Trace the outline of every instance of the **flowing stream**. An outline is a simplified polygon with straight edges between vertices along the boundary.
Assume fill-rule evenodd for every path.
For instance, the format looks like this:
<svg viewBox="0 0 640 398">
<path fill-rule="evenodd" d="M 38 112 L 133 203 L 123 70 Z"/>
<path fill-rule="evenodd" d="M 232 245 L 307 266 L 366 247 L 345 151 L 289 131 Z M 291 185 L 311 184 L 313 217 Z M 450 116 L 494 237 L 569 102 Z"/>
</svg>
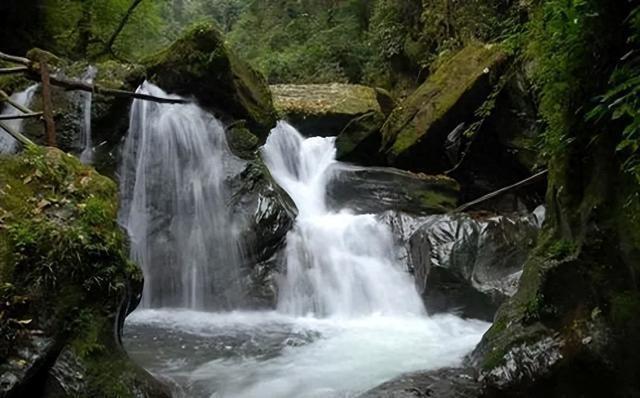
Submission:
<svg viewBox="0 0 640 398">
<path fill-rule="evenodd" d="M 20 105 L 27 107 L 29 106 L 38 87 L 38 83 L 33 85 L 24 90 L 11 95 L 11 100 Z M 11 153 L 15 152 L 18 143 L 14 138 L 2 129 L 0 129 L 0 153 Z M 16 119 L 14 120 L 9 120 L 2 122 L 7 126 L 17 132 L 21 132 L 24 119 Z M 22 114 L 19 110 L 7 103 L 2 110 L 1 114 L 4 116 L 12 116 Z"/>
<path fill-rule="evenodd" d="M 218 269 L 229 265 L 218 252 L 225 251 L 230 243 L 225 209 L 217 204 L 224 190 L 215 176 L 221 166 L 215 153 L 225 146 L 213 138 L 225 136 L 221 125 L 194 105 L 163 105 L 134 102 L 123 170 L 123 188 L 125 224 L 133 238 L 133 256 L 142 264 L 147 279 L 144 308 L 129 316 L 125 329 L 125 346 L 132 357 L 156 375 L 174 383 L 177 396 L 244 398 L 352 397 L 402 373 L 458 365 L 479 340 L 490 324 L 475 320 L 464 320 L 453 315 L 427 316 L 410 276 L 395 256 L 392 232 L 372 215 L 354 215 L 347 209 L 332 213 L 325 204 L 326 186 L 331 177 L 331 166 L 336 163 L 334 138 L 303 138 L 294 128 L 283 122 L 278 123 L 262 150 L 262 156 L 274 179 L 292 198 L 299 211 L 294 228 L 288 233 L 285 256 L 286 273 L 280 281 L 277 310 L 261 312 L 236 311 L 224 312 L 196 311 L 207 307 L 206 300 L 215 300 L 216 294 L 201 294 L 211 285 L 202 281 Z M 207 180 L 215 194 L 199 198 L 195 192 L 206 192 Z M 140 88 L 155 95 L 166 95 L 148 84 Z M 163 215 L 157 225 L 151 225 L 155 214 Z M 215 228 L 221 225 L 227 229 L 227 237 Z M 167 300 L 175 295 L 184 299 Z"/>
<path fill-rule="evenodd" d="M 81 127 L 83 146 L 83 150 L 80 155 L 81 162 L 85 164 L 92 164 L 94 152 L 93 147 L 91 123 L 91 117 L 93 93 L 89 92 L 82 92 L 80 93 L 82 104 L 82 122 Z M 89 66 L 82 78 L 82 80 L 89 84 L 93 84 L 93 82 L 97 73 L 97 68 L 93 66 Z"/>
<path fill-rule="evenodd" d="M 131 236 L 131 257 L 142 267 L 145 277 L 142 307 L 170 307 L 206 310 L 232 307 L 237 300 L 237 288 L 240 253 L 227 206 L 227 192 L 223 189 L 225 152 L 228 152 L 223 125 L 194 104 L 161 104 L 149 101 L 135 100 L 132 106 L 129 133 L 125 143 L 120 177 L 122 205 L 120 215 L 121 222 Z M 137 92 L 163 97 L 169 96 L 153 84 L 144 83 Z"/>
</svg>

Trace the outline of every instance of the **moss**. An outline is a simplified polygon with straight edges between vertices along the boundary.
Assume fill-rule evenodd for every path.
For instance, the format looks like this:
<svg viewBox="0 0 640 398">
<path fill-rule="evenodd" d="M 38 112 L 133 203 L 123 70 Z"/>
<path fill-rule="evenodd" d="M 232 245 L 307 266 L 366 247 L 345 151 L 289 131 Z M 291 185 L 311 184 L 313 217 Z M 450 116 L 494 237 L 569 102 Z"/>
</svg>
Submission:
<svg viewBox="0 0 640 398">
<path fill-rule="evenodd" d="M 472 119 L 476 110 L 481 107 L 493 90 L 494 85 L 503 71 L 507 56 L 500 46 L 475 43 L 466 47 L 441 66 L 410 96 L 393 111 L 382 128 L 383 147 L 388 155 L 389 161 L 402 167 L 417 168 L 433 172 L 443 170 L 449 166 L 440 149 L 443 145 L 446 135 L 462 121 Z"/>
<path fill-rule="evenodd" d="M 246 119 L 249 128 L 257 134 L 261 140 L 265 139 L 270 129 L 275 123 L 275 111 L 272 104 L 271 93 L 263 77 L 247 64 L 238 58 L 225 42 L 222 34 L 216 26 L 209 24 L 198 24 L 190 29 L 179 39 L 169 47 L 146 61 L 150 78 L 167 90 L 186 95 L 193 95 L 205 106 L 226 114 L 235 119 Z"/>
<path fill-rule="evenodd" d="M 117 321 L 131 296 L 131 286 L 141 284 L 141 272 L 128 258 L 126 237 L 117 224 L 117 187 L 112 181 L 83 165 L 74 157 L 53 148 L 30 147 L 18 156 L 0 156 L 0 210 L 2 227 L 0 231 L 0 305 L 2 338 L 0 342 L 0 367 L 8 373 L 12 372 L 11 363 L 5 363 L 5 359 L 20 358 L 33 332 L 38 331 L 56 342 L 55 347 L 72 351 L 78 359 L 107 365 L 113 352 L 118 349 Z M 88 378 L 80 379 L 82 368 L 71 378 L 85 386 L 88 397 L 132 396 L 136 385 L 124 372 L 135 367 L 123 355 L 120 365 L 112 367 L 111 374 L 87 366 L 88 374 L 100 375 L 102 382 Z M 107 392 L 110 384 L 119 389 L 110 396 Z M 19 359 L 29 364 L 32 358 Z"/>
<path fill-rule="evenodd" d="M 614 325 L 621 328 L 625 328 L 629 327 L 629 323 L 632 322 L 637 326 L 638 322 L 638 317 L 640 313 L 640 292 L 636 291 L 626 291 L 617 293 L 611 300 L 610 316 Z"/>
<path fill-rule="evenodd" d="M 244 159 L 250 159 L 255 157 L 255 152 L 258 148 L 260 140 L 243 125 L 237 125 L 227 129 L 227 140 L 230 148 L 234 154 Z"/>
</svg>

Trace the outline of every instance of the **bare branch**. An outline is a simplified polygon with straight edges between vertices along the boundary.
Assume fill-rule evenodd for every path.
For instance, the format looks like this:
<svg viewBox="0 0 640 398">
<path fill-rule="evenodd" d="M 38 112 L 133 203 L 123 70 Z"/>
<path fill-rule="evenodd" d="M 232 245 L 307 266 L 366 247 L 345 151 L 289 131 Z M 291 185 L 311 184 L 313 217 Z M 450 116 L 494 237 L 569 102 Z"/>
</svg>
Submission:
<svg viewBox="0 0 640 398">
<path fill-rule="evenodd" d="M 452 212 L 461 212 L 466 210 L 480 203 L 498 196 L 508 191 L 522 187 L 533 183 L 545 176 L 548 172 L 548 170 L 544 170 L 523 180 L 511 185 L 490 193 L 470 202 L 467 203 L 453 210 Z"/>
</svg>

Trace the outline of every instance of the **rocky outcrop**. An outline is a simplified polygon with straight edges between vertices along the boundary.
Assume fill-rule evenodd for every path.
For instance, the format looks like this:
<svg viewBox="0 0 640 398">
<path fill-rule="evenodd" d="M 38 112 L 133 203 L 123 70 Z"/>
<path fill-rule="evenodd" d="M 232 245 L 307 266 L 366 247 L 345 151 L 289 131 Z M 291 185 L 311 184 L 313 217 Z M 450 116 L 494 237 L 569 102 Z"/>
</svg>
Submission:
<svg viewBox="0 0 640 398">
<path fill-rule="evenodd" d="M 412 236 L 409 242 L 409 264 L 413 268 L 418 288 L 424 299 L 427 309 L 430 313 L 455 311 L 466 317 L 483 319 L 491 321 L 499 306 L 516 292 L 524 264 L 530 251 L 535 245 L 544 217 L 544 208 L 540 207 L 537 211 L 528 216 L 472 216 L 464 214 L 437 216 L 428 217 Z"/>
<path fill-rule="evenodd" d="M 382 128 L 383 149 L 391 165 L 407 169 L 434 172 L 441 172 L 449 168 L 454 164 L 448 156 L 445 147 L 448 135 L 453 132 L 464 122 L 473 119 L 474 114 L 492 92 L 496 83 L 502 74 L 507 60 L 507 55 L 496 45 L 476 43 L 467 46 L 442 65 L 412 94 L 393 111 Z"/>
<path fill-rule="evenodd" d="M 223 35 L 215 26 L 208 24 L 199 24 L 192 28 L 168 48 L 147 62 L 149 79 L 166 91 L 189 97 L 195 97 L 202 106 L 213 111 L 225 121 L 245 120 L 248 128 L 263 142 L 276 121 L 276 114 L 272 102 L 271 93 L 262 75 L 236 56 L 225 42 Z"/>
<path fill-rule="evenodd" d="M 32 147 L 20 156 L 0 158 L 0 397 L 51 397 L 70 396 L 159 398 L 171 396 L 166 388 L 128 358 L 119 341 L 125 316 L 137 306 L 142 288 L 142 273 L 128 258 L 126 237 L 116 223 L 117 189 L 112 181 L 81 165 L 75 158 L 56 149 L 44 149 Z"/>
<path fill-rule="evenodd" d="M 379 213 L 390 210 L 394 210 L 416 215 L 442 213 L 453 209 L 457 202 L 459 187 L 456 181 L 445 176 L 434 176 L 413 173 L 396 169 L 379 167 L 365 168 L 340 164 L 332 170 L 332 176 L 327 188 L 327 201 L 329 206 L 335 209 L 347 208 L 357 213 Z"/>
</svg>

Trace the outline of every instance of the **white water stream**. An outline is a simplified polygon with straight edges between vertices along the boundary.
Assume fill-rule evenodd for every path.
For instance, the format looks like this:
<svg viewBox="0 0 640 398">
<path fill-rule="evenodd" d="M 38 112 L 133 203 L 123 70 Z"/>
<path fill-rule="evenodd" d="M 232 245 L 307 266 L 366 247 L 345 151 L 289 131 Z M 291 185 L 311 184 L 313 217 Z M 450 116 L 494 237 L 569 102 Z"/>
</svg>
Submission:
<svg viewBox="0 0 640 398">
<path fill-rule="evenodd" d="M 92 105 L 93 97 L 93 93 L 89 92 L 80 92 L 81 99 L 82 119 L 81 129 L 83 145 L 83 150 L 80 155 L 80 159 L 83 164 L 92 164 L 94 155 L 92 135 L 91 118 Z M 82 78 L 83 81 L 89 84 L 93 84 L 93 82 L 97 73 L 97 68 L 93 66 L 89 66 Z"/>
<path fill-rule="evenodd" d="M 293 127 L 281 122 L 272 132 L 262 151 L 263 158 L 274 178 L 291 196 L 300 212 L 287 238 L 286 273 L 280 282 L 277 312 L 204 312 L 181 309 L 146 309 L 137 311 L 128 318 L 125 333 L 125 346 L 132 357 L 155 374 L 176 382 L 176 396 L 221 398 L 307 398 L 353 397 L 387 380 L 407 372 L 459 365 L 463 358 L 477 343 L 490 324 L 475 320 L 464 320 L 453 315 L 427 316 L 410 276 L 394 256 L 394 241 L 390 230 L 372 215 L 354 215 L 347 210 L 329 212 L 324 201 L 335 153 L 333 138 L 303 138 Z M 128 214 L 127 226 L 133 238 L 135 258 L 143 264 L 151 293 L 159 298 L 151 301 L 153 307 L 166 307 L 164 297 L 173 291 L 167 286 L 155 288 L 157 273 L 174 272 L 179 285 L 185 269 L 188 282 L 194 261 L 203 259 L 193 255 L 199 246 L 190 246 L 194 231 L 198 231 L 197 243 L 211 246 L 210 256 L 230 244 L 213 226 L 230 222 L 219 218 L 224 209 L 216 206 L 216 195 L 190 208 L 204 211 L 189 216 L 186 229 L 174 227 L 181 215 L 180 206 L 164 206 L 165 194 L 175 198 L 180 192 L 192 194 L 195 186 L 203 186 L 221 166 L 210 143 L 212 130 L 223 129 L 193 105 L 161 105 L 137 102 L 134 106 L 124 168 L 137 170 L 136 177 L 123 175 L 124 186 L 129 186 L 131 177 L 137 182 L 129 200 L 125 191 L 124 214 Z M 150 227 L 150 213 L 171 214 L 172 221 Z M 170 160 L 177 156 L 165 148 L 166 135 L 183 153 L 184 161 Z M 166 245 L 177 252 L 170 268 L 166 264 Z M 189 292 L 197 294 L 204 287 L 196 283 Z M 144 89 L 155 95 L 167 95 L 148 86 Z M 186 296 L 183 307 L 199 302 Z M 172 237 L 149 243 L 155 235 Z M 207 275 L 198 269 L 196 279 L 200 281 Z M 203 128 L 194 129 L 191 123 L 200 120 Z M 212 269 L 225 263 L 205 262 Z M 173 241 L 188 245 L 186 251 Z M 137 166 L 126 164 L 135 158 Z"/>
</svg>

